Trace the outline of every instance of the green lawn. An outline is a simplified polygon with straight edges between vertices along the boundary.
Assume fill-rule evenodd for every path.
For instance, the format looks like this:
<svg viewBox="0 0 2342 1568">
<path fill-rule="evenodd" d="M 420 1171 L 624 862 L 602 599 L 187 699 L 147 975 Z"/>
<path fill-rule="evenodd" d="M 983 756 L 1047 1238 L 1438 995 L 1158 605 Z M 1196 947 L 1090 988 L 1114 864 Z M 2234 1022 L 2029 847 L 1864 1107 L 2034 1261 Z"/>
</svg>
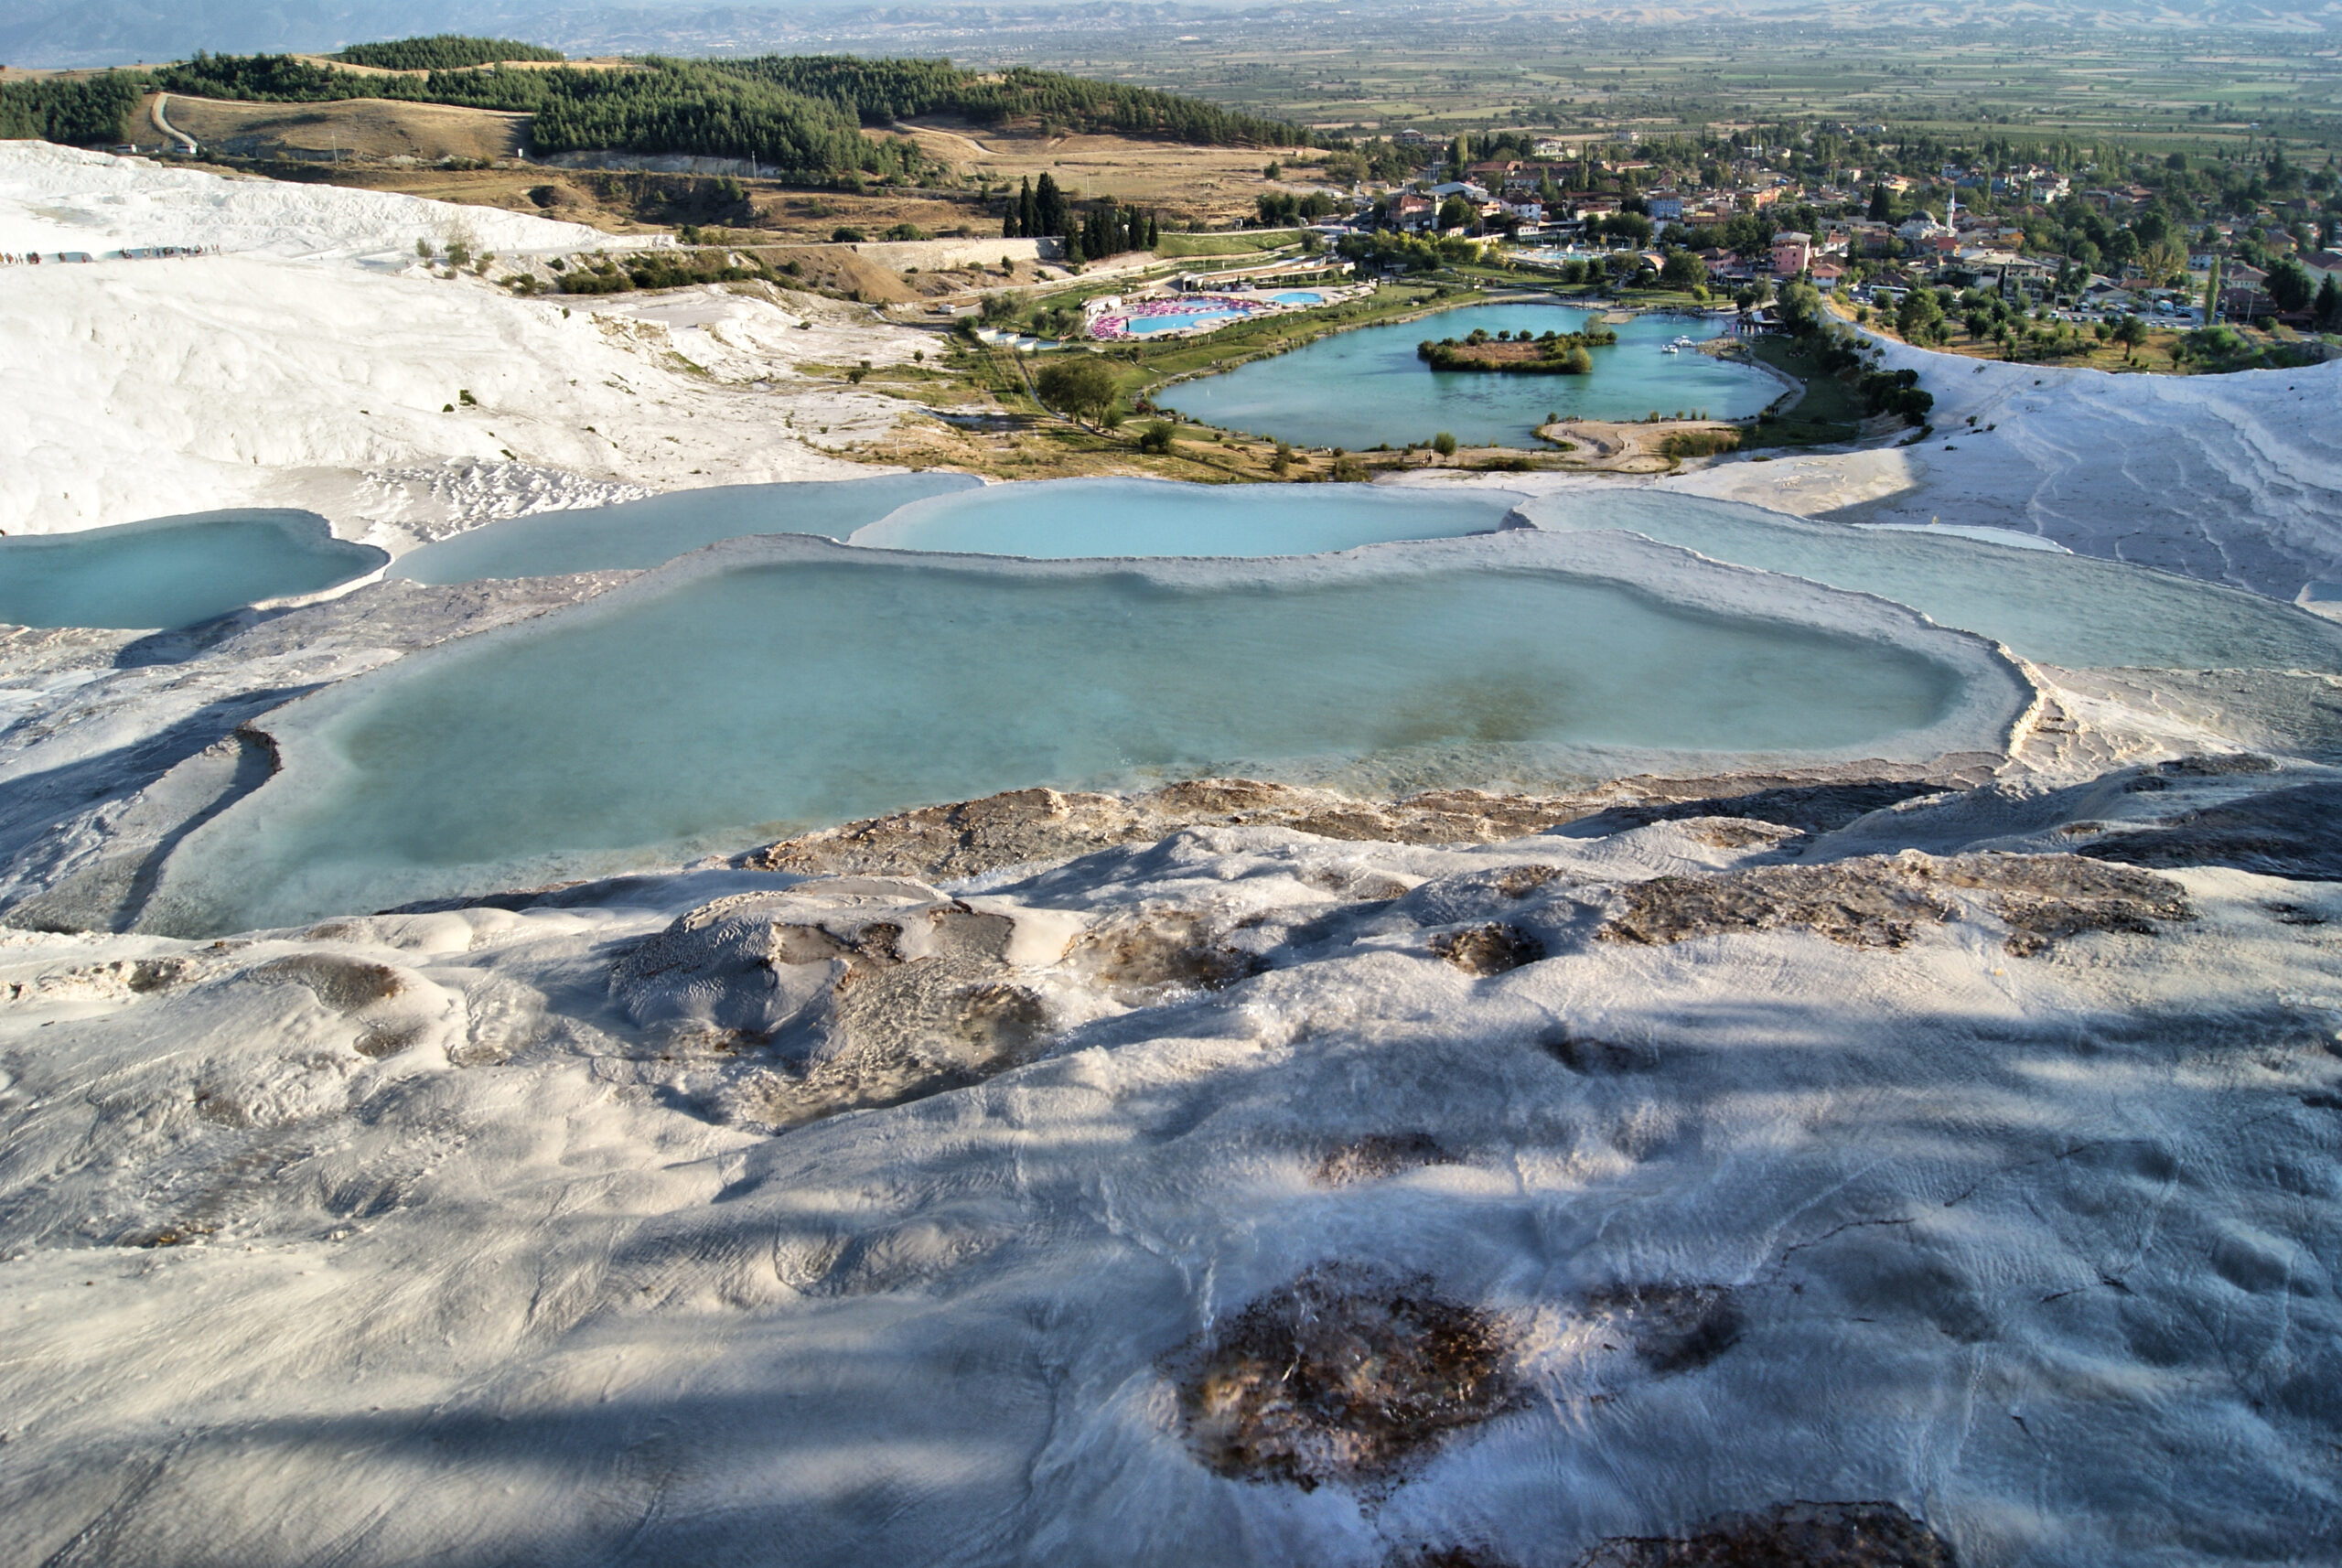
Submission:
<svg viewBox="0 0 2342 1568">
<path fill-rule="evenodd" d="M 1296 243 L 1302 231 L 1295 230 L 1266 230 L 1218 233 L 1161 233 L 1154 251 L 1165 258 L 1233 256 L 1274 250 Z"/>
<path fill-rule="evenodd" d="M 1806 393 L 1788 413 L 1774 421 L 1746 427 L 1741 450 L 1838 444 L 1856 439 L 1859 423 L 1865 415 L 1862 399 L 1852 387 L 1833 377 L 1816 374 L 1814 365 L 1789 338 L 1767 337 L 1752 339 L 1748 345 L 1752 357 L 1802 381 Z"/>
</svg>

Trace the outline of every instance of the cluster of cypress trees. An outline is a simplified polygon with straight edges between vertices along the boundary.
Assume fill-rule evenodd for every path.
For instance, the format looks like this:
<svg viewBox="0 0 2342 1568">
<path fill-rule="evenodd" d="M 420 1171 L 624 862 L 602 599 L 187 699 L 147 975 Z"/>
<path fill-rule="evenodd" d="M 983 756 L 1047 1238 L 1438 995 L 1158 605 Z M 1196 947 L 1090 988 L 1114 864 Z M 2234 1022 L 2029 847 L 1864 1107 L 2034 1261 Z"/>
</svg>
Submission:
<svg viewBox="0 0 2342 1568">
<path fill-rule="evenodd" d="M 1109 199 L 1077 216 L 1052 176 L 1045 170 L 1037 184 L 1028 178 L 1022 182 L 1018 195 L 1009 201 L 1003 227 L 1003 237 L 1056 237 L 1064 242 L 1067 262 L 1076 264 L 1133 251 L 1154 248 L 1159 233 L 1155 214 Z"/>
<path fill-rule="evenodd" d="M 1018 197 L 1010 202 L 1003 230 L 1004 237 L 1064 236 L 1069 232 L 1069 209 L 1061 190 L 1049 172 L 1041 173 L 1037 187 L 1029 178 L 1022 182 Z"/>
</svg>

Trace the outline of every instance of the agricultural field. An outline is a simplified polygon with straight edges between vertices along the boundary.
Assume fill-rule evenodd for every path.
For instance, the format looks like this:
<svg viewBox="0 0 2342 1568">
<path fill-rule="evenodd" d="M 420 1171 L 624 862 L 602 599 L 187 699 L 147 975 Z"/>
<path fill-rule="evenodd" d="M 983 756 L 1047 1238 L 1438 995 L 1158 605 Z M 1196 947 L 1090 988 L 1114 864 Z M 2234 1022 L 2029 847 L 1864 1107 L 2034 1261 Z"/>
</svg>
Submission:
<svg viewBox="0 0 2342 1568">
<path fill-rule="evenodd" d="M 2001 135 L 2122 140 L 2145 150 L 2213 152 L 2274 134 L 2313 146 L 2342 147 L 2342 59 L 2328 36 L 2243 31 L 2126 33 L 2040 26 L 1971 35 L 1937 29 L 1807 26 L 1621 27 L 1541 16 L 1470 16 L 1445 28 L 1415 12 L 1358 14 L 1332 43 L 1319 27 L 1228 20 L 1208 37 L 1133 37 L 1113 55 L 1095 47 L 1032 49 L 1019 60 L 1099 78 L 1167 86 L 1254 113 L 1285 116 L 1323 130 L 1375 133 L 1410 126 L 1438 133 L 1498 126 L 1550 129 L 1560 134 L 1663 134 L 1799 117 L 1950 131 L 1990 125 Z"/>
</svg>

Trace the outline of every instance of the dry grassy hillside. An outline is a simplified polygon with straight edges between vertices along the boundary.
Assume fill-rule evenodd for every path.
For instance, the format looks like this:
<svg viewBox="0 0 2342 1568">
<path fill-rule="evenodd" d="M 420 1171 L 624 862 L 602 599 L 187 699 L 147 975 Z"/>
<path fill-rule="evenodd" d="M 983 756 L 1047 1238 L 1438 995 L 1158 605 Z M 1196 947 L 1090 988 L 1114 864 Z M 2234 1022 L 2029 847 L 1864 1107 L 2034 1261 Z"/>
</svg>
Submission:
<svg viewBox="0 0 2342 1568">
<path fill-rule="evenodd" d="M 172 124 L 215 153 L 258 158 L 340 158 L 363 163 L 406 159 L 430 163 L 445 158 L 491 160 L 510 158 L 523 145 L 531 116 L 470 108 L 371 99 L 310 103 L 233 102 L 173 94 L 165 110 Z"/>
<path fill-rule="evenodd" d="M 951 166 L 964 177 L 1012 185 L 1047 171 L 1073 196 L 1109 196 L 1217 222 L 1253 214 L 1257 197 L 1273 187 L 1262 175 L 1270 160 L 1282 162 L 1288 179 L 1307 177 L 1311 153 L 1239 147 L 1199 147 L 1106 135 L 1073 134 L 1044 137 L 1030 126 L 996 129 L 937 119 L 909 123 L 906 128 L 930 156 Z"/>
<path fill-rule="evenodd" d="M 695 223 L 786 246 L 828 245 L 842 230 L 877 241 L 904 224 L 934 237 L 991 237 L 1000 232 L 999 193 L 1047 172 L 1076 199 L 1111 196 L 1157 210 L 1166 228 L 1229 227 L 1252 218 L 1261 193 L 1310 183 L 1317 168 L 1307 154 L 1273 149 L 1188 146 L 1108 135 L 1042 135 L 1037 126 L 982 127 L 939 120 L 870 131 L 874 138 L 910 134 L 957 177 L 925 188 L 810 189 L 747 179 L 720 195 L 712 177 L 514 163 L 529 141 L 530 116 L 473 108 L 373 99 L 297 104 L 225 102 L 172 94 L 166 111 L 176 128 L 199 141 L 208 156 L 272 177 L 316 180 L 552 216 L 621 232 Z M 895 293 L 881 278 L 839 278 L 838 285 L 879 300 Z M 162 140 L 153 126 L 151 95 L 135 125 L 141 142 Z M 1262 169 L 1272 159 L 1283 165 L 1281 182 L 1267 181 Z M 619 70 L 625 62 L 579 62 Z"/>
</svg>

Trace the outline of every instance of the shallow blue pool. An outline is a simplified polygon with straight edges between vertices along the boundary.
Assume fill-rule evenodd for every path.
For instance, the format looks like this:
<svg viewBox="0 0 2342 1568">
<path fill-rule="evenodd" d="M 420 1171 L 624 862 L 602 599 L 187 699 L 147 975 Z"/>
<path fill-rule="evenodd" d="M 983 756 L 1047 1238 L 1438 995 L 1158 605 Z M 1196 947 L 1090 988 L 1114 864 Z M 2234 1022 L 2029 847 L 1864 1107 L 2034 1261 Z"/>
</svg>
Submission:
<svg viewBox="0 0 2342 1568">
<path fill-rule="evenodd" d="M 1964 641 L 1928 630 L 1894 640 L 1669 599 L 1643 584 L 1578 575 L 1562 541 L 1523 532 L 1333 556 L 1249 562 L 1021 562 L 857 550 L 801 537 L 738 540 L 584 605 L 417 654 L 271 715 L 285 770 L 188 840 L 151 912 L 159 929 L 220 931 L 666 862 L 886 811 L 1033 785 L 1123 786 L 1223 773 L 1331 783 L 1373 792 L 1571 778 L 1608 747 L 1671 755 L 1875 751 L 1965 708 Z M 1594 542 L 1594 555 L 1714 584 L 1721 573 L 1671 551 Z M 2012 672 L 1998 701 L 2012 718 L 2023 697 Z"/>
<path fill-rule="evenodd" d="M 335 538 L 324 519 L 305 511 L 262 510 L 194 514 L 58 535 L 0 538 L 0 622 L 36 627 L 171 628 L 192 624 L 252 604 L 316 593 L 367 575 L 391 559 L 382 550 Z"/>
<path fill-rule="evenodd" d="M 1318 293 L 1308 291 L 1289 291 L 1276 294 L 1271 296 L 1276 303 L 1301 306 L 1316 306 L 1324 304 L 1324 296 Z"/>
<path fill-rule="evenodd" d="M 499 521 L 411 553 L 396 561 L 390 575 L 432 585 L 650 567 L 719 541 L 759 534 L 800 532 L 841 538 L 910 502 L 979 486 L 972 477 L 944 473 L 914 473 L 851 480 L 720 487 L 684 491 L 604 508 L 544 513 Z"/>
<path fill-rule="evenodd" d="M 997 485 L 920 500 L 854 532 L 848 542 L 862 546 L 1057 559 L 1123 556 L 1245 557 L 1309 554 L 1393 541 L 1454 537 L 1498 530 L 1521 497 L 1499 490 L 1398 489 L 1350 484 L 1199 486 L 1152 479 L 1102 478 Z"/>
<path fill-rule="evenodd" d="M 1789 516 L 1739 503 L 1646 489 L 1624 494 L 1563 493 L 1523 502 L 1521 510 L 1540 529 L 1557 532 L 1624 530 L 1740 565 L 1792 575 L 1907 605 L 1941 624 L 1990 638 L 2025 658 L 2065 666 L 2342 671 L 2342 627 L 2301 608 L 2240 590 L 2140 566 L 2055 550 L 2016 549 L 1932 530 L 1885 530 Z"/>
</svg>

